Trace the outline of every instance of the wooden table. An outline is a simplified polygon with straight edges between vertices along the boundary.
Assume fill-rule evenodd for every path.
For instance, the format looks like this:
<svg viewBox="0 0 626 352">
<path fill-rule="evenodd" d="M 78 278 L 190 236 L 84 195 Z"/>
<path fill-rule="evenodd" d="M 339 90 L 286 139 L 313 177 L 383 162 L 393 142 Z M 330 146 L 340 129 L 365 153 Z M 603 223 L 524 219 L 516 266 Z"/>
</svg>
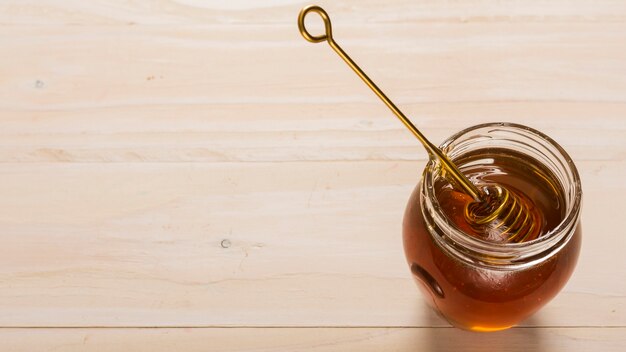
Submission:
<svg viewBox="0 0 626 352">
<path fill-rule="evenodd" d="M 333 18 L 335 38 L 436 144 L 459 129 L 482 122 L 513 121 L 540 129 L 560 142 L 575 159 L 584 182 L 584 244 L 577 270 L 564 291 L 532 319 L 509 331 L 487 334 L 469 333 L 452 328 L 425 306 L 404 261 L 400 232 L 403 209 L 425 163 L 426 152 L 325 44 L 311 45 L 299 36 L 295 19 L 303 1 L 48 1 L 1 1 L 0 10 L 0 350 L 4 351 L 460 351 L 626 351 L 626 230 L 626 4 L 622 1 L 585 2 L 564 0 L 528 2 L 472 1 L 320 1 Z"/>
</svg>

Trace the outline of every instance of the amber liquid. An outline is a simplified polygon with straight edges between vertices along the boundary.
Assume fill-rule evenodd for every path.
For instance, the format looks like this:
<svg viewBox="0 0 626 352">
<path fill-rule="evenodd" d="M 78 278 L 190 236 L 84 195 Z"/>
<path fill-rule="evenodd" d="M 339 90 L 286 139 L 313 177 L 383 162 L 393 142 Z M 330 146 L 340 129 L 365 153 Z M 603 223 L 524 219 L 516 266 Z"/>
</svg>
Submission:
<svg viewBox="0 0 626 352">
<path fill-rule="evenodd" d="M 454 257 L 434 241 L 424 222 L 419 199 L 420 193 L 419 185 L 413 193 L 406 210 L 403 229 L 404 245 L 407 259 L 415 279 L 431 305 L 455 326 L 478 331 L 490 331 L 504 329 L 514 325 L 531 315 L 555 296 L 567 282 L 575 266 L 580 249 L 581 233 L 580 226 L 562 249 L 548 259 L 522 269 L 490 268 L 468 264 Z M 460 165 L 466 165 L 460 169 L 476 184 L 497 183 L 512 191 L 522 194 L 529 207 L 540 214 L 538 226 L 540 230 L 526 241 L 546 235 L 562 221 L 564 216 L 564 206 L 563 191 L 551 173 L 537 162 L 514 152 L 495 149 L 474 152 L 455 162 Z M 443 211 L 455 224 L 470 236 L 497 242 L 501 241 L 500 237 L 477 232 L 463 216 L 463 209 L 471 199 L 453 188 L 444 178 L 435 183 L 435 193 Z"/>
</svg>

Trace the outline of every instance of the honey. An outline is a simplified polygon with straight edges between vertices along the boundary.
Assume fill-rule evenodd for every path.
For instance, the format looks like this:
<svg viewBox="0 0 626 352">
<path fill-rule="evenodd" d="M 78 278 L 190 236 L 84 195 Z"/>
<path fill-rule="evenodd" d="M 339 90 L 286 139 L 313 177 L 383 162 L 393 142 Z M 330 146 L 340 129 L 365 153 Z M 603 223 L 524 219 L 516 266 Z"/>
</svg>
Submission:
<svg viewBox="0 0 626 352">
<path fill-rule="evenodd" d="M 491 226 L 478 226 L 465 216 L 465 209 L 476 205 L 481 207 L 492 202 L 489 198 L 478 203 L 470 196 L 454 188 L 447 179 L 441 178 L 437 180 L 435 185 L 437 198 L 444 214 L 468 235 L 488 241 L 497 242 L 527 242 L 535 239 L 545 234 L 563 220 L 564 212 L 562 191 L 559 187 L 553 175 L 537 161 L 517 152 L 494 148 L 487 151 L 475 151 L 456 161 L 469 166 L 462 170 L 475 184 L 480 185 L 487 189 L 496 185 L 506 188 L 510 193 L 514 194 L 521 204 L 511 211 L 510 219 L 519 215 L 528 217 L 533 222 L 531 231 L 522 230 L 518 233 L 511 236 L 503 236 L 503 232 L 507 230 L 504 226 L 499 227 Z M 506 213 L 510 209 L 506 209 L 502 212 Z M 483 157 L 486 153 L 490 157 Z"/>
<path fill-rule="evenodd" d="M 532 256 L 516 261 L 515 252 L 521 246 L 540 246 L 535 242 L 549 242 L 568 215 L 567 193 L 557 176 L 540 161 L 515 150 L 494 147 L 475 149 L 453 159 L 468 178 L 478 185 L 498 184 L 519 195 L 532 214 L 537 229 L 521 242 L 509 243 L 497 231 L 480 229 L 469 222 L 463 214 L 466 207 L 475 200 L 455 189 L 446 178 L 434 175 L 431 183 L 433 198 L 425 201 L 426 193 L 423 181 L 416 188 L 410 198 L 404 217 L 403 236 L 406 257 L 414 278 L 430 305 L 456 327 L 477 331 L 494 331 L 508 328 L 527 318 L 553 298 L 564 286 L 574 270 L 581 245 L 581 229 L 576 219 L 569 236 L 564 236 L 558 245 L 550 246 Z M 447 238 L 445 226 L 450 226 L 460 230 L 468 241 L 474 240 L 479 246 L 493 246 L 502 252 L 511 247 L 511 257 L 502 264 L 488 254 L 466 254 L 470 249 L 450 250 L 459 244 Z M 429 215 L 434 212 L 442 213 L 443 222 L 433 221 Z"/>
</svg>

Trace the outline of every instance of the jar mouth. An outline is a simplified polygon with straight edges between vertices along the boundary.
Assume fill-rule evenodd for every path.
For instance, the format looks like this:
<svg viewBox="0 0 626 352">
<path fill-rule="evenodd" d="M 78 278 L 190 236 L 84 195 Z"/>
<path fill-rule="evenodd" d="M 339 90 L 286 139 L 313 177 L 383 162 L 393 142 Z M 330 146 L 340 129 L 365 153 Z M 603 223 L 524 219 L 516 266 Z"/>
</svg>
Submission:
<svg viewBox="0 0 626 352">
<path fill-rule="evenodd" d="M 527 265 L 533 265 L 548 258 L 562 248 L 569 241 L 575 230 L 579 219 L 582 200 L 582 188 L 578 172 L 572 159 L 558 143 L 543 133 L 527 126 L 513 123 L 487 123 L 470 127 L 453 135 L 443 142 L 440 147 L 448 157 L 454 161 L 467 152 L 478 149 L 494 147 L 514 150 L 535 158 L 553 172 L 562 189 L 565 206 L 565 213 L 561 222 L 542 236 L 530 241 L 517 243 L 506 243 L 488 241 L 468 235 L 446 216 L 441 207 L 437 198 L 434 185 L 439 175 L 438 161 L 431 159 L 425 168 L 421 186 L 422 195 L 421 199 L 423 216 L 428 224 L 435 225 L 428 227 L 442 229 L 431 233 L 436 242 L 447 251 L 470 264 L 499 268 L 516 268 Z M 462 168 L 463 164 L 457 165 Z"/>
</svg>

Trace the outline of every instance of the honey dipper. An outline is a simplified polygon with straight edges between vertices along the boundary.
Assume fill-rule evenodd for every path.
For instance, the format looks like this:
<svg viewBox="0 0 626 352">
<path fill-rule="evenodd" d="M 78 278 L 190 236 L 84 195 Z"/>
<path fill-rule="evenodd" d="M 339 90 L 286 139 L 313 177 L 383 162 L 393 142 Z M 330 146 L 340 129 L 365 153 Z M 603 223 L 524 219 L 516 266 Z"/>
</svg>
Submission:
<svg viewBox="0 0 626 352">
<path fill-rule="evenodd" d="M 317 5 L 311 5 L 302 9 L 298 17 L 298 23 L 299 31 L 306 40 L 313 43 L 327 42 L 330 46 L 401 121 L 425 147 L 431 158 L 436 158 L 445 171 L 451 184 L 460 186 L 463 192 L 472 197 L 474 201 L 467 204 L 464 213 L 465 220 L 475 228 L 480 228 L 485 231 L 497 231 L 499 236 L 506 242 L 522 242 L 528 238 L 533 238 L 539 230 L 537 212 L 531 212 L 517 194 L 500 185 L 488 185 L 480 189 L 474 185 L 442 151 L 428 140 L 399 109 L 342 49 L 333 39 L 331 21 L 325 10 Z M 304 22 L 306 15 L 311 12 L 316 12 L 324 21 L 325 33 L 317 36 L 312 35 L 306 30 Z"/>
</svg>

